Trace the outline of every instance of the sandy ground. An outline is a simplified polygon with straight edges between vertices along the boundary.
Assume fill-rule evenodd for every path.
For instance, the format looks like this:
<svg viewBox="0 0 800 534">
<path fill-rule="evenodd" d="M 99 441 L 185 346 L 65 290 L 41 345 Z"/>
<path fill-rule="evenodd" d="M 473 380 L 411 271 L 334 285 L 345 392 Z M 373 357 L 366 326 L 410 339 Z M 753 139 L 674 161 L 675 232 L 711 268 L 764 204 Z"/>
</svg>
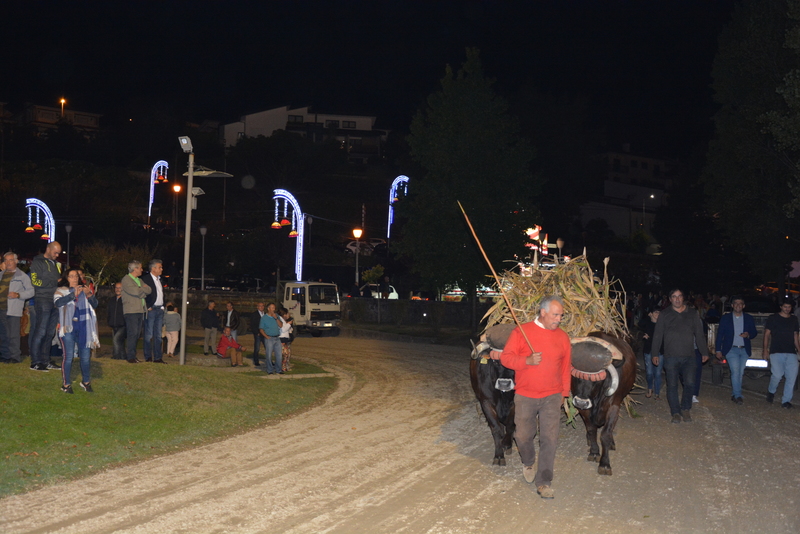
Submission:
<svg viewBox="0 0 800 534">
<path fill-rule="evenodd" d="M 588 463 L 583 426 L 563 428 L 556 464 L 555 500 L 545 501 L 523 480 L 516 448 L 510 453 L 507 467 L 491 467 L 492 448 L 489 430 L 477 412 L 468 379 L 468 349 L 341 338 L 298 338 L 294 353 L 316 361 L 340 377 L 338 390 L 321 406 L 268 427 L 224 441 L 0 501 L 0 531 L 6 533 L 149 533 L 366 532 L 448 533 L 623 532 L 742 532 L 795 533 L 800 531 L 800 412 L 765 403 L 761 395 L 746 394 L 743 407 L 731 403 L 729 389 L 703 385 L 702 402 L 693 409 L 694 423 L 670 424 L 666 402 L 639 397 L 641 418 L 624 417 L 617 427 L 617 449 L 611 456 L 613 476 L 598 476 L 595 463 Z"/>
</svg>

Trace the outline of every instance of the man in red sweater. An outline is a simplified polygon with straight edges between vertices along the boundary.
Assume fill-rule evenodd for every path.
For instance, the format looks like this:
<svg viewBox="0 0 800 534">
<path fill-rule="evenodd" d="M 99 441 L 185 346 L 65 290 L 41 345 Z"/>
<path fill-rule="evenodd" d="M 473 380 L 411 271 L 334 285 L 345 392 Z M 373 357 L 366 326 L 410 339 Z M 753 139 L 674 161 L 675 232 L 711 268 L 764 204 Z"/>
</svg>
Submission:
<svg viewBox="0 0 800 534">
<path fill-rule="evenodd" d="M 558 327 L 563 317 L 563 302 L 559 296 L 548 296 L 541 301 L 539 315 L 533 322 L 525 324 L 511 332 L 501 357 L 501 363 L 506 367 L 515 371 L 515 439 L 523 465 L 523 476 L 527 483 L 534 482 L 541 497 L 547 499 L 555 498 L 551 487 L 560 423 L 560 413 L 563 397 L 568 397 L 570 392 L 571 346 L 569 336 Z M 533 467 L 536 457 L 534 443 L 537 432 L 537 416 L 540 433 L 540 455 L 537 471 Z"/>
</svg>

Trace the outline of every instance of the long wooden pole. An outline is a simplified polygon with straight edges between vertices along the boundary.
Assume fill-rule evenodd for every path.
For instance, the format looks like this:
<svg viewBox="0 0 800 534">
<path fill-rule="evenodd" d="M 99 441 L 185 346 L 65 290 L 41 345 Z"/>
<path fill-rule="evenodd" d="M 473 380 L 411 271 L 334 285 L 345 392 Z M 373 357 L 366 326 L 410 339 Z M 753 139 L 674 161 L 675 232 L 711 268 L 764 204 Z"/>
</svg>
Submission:
<svg viewBox="0 0 800 534">
<path fill-rule="evenodd" d="M 461 203 L 457 200 L 459 206 L 473 236 L 483 256 L 491 271 L 496 283 L 498 289 L 503 297 L 515 323 L 519 328 L 524 338 L 532 353 L 536 352 L 533 348 L 521 324 L 509 299 L 500 282 L 500 280 L 483 247 L 476 233 L 472 224 Z"/>
</svg>

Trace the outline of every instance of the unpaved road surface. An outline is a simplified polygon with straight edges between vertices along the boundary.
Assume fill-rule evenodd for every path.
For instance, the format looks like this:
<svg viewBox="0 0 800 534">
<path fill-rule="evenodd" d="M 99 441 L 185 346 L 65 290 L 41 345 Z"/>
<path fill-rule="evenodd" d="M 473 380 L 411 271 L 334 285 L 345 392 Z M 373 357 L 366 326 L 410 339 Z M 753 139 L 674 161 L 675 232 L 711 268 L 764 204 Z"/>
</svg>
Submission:
<svg viewBox="0 0 800 534">
<path fill-rule="evenodd" d="M 492 447 L 488 428 L 477 413 L 468 378 L 468 350 L 447 347 L 343 338 L 298 338 L 295 353 L 315 360 L 339 375 L 340 388 L 324 405 L 273 425 L 231 439 L 0 501 L 0 533 L 245 533 L 274 532 L 408 533 L 717 532 L 798 533 L 800 526 L 800 412 L 766 404 L 762 396 L 746 395 L 744 407 L 729 401 L 729 390 L 705 384 L 701 402 L 693 411 L 695 423 L 670 424 L 666 400 L 656 401 L 639 396 L 641 419 L 622 418 L 616 431 L 617 451 L 612 453 L 613 476 L 597 476 L 596 464 L 588 462 L 583 426 L 563 428 L 556 463 L 555 500 L 543 501 L 523 479 L 516 448 L 510 453 L 508 467 L 491 467 Z"/>
</svg>

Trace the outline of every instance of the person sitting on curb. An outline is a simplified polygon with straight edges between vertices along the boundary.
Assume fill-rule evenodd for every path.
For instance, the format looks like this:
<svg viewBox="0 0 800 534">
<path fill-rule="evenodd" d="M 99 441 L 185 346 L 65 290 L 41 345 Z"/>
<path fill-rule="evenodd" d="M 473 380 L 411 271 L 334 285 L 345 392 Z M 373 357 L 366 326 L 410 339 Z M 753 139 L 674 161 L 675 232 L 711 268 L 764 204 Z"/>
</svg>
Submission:
<svg viewBox="0 0 800 534">
<path fill-rule="evenodd" d="M 246 349 L 233 338 L 230 327 L 225 327 L 221 338 L 217 347 L 217 358 L 231 359 L 231 366 L 236 367 L 242 365 L 242 352 Z"/>
</svg>

